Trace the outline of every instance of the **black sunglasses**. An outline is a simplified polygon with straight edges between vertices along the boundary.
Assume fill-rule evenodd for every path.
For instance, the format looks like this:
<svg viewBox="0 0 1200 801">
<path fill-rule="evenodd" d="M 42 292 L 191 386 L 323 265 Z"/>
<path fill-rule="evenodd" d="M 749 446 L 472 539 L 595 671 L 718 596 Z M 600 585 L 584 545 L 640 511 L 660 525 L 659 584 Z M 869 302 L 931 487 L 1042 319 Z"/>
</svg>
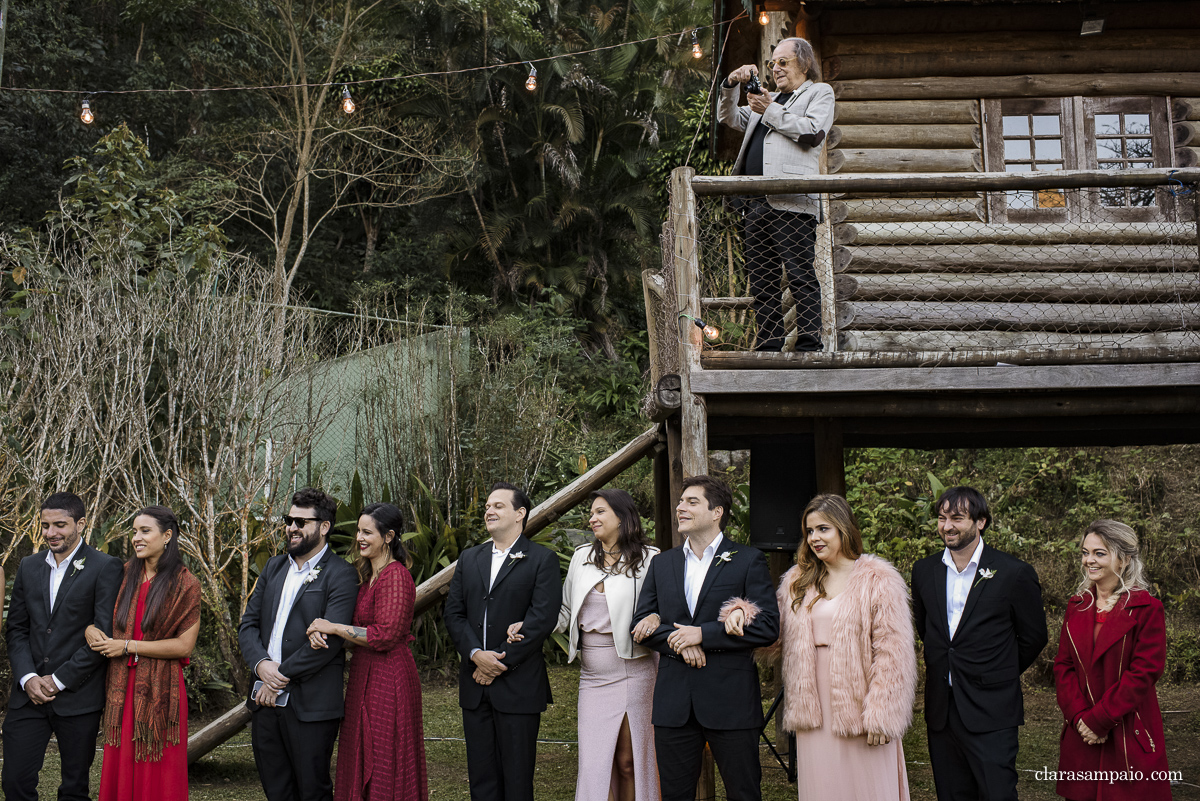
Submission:
<svg viewBox="0 0 1200 801">
<path fill-rule="evenodd" d="M 295 526 L 298 528 L 303 528 L 310 522 L 321 522 L 321 518 L 295 517 L 286 515 L 281 518 L 286 526 Z"/>
</svg>

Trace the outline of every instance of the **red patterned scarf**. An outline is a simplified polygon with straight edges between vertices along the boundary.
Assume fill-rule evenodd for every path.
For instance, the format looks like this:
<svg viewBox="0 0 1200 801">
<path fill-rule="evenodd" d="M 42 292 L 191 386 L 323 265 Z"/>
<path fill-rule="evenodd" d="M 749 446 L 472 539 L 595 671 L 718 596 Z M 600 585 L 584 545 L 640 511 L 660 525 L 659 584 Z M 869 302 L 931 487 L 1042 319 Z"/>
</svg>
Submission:
<svg viewBox="0 0 1200 801">
<path fill-rule="evenodd" d="M 177 745 L 180 741 L 180 704 L 186 704 L 186 697 L 181 698 L 179 683 L 174 672 L 178 660 L 142 657 L 138 660 L 133 689 L 134 731 L 132 737 L 135 762 L 160 761 L 164 745 Z M 199 621 L 200 609 L 200 583 L 186 568 L 181 568 L 175 590 L 165 599 L 149 630 L 143 632 L 143 640 L 163 640 L 176 638 Z M 122 720 L 127 691 L 128 673 L 128 658 L 122 656 L 110 660 L 108 676 L 104 721 L 105 745 L 120 745 Z M 114 639 L 132 639 L 138 603 L 131 603 L 126 621 L 114 620 Z"/>
</svg>

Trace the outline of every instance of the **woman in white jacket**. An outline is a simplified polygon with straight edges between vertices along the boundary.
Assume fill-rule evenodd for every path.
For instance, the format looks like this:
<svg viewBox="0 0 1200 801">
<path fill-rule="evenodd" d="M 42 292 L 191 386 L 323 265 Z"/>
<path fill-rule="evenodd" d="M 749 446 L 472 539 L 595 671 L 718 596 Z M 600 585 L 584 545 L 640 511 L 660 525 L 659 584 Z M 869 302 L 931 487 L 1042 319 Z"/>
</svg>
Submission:
<svg viewBox="0 0 1200 801">
<path fill-rule="evenodd" d="M 576 801 L 607 801 L 611 797 L 618 801 L 658 801 L 660 796 L 650 711 L 658 662 L 654 651 L 633 642 L 632 618 L 651 558 L 659 552 L 647 542 L 633 498 L 621 489 L 604 489 L 593 492 L 590 521 L 595 541 L 576 548 L 563 589 L 563 599 L 557 630 L 569 633 L 569 661 L 581 653 L 581 676 L 578 703 L 579 757 Z M 639 640 L 658 628 L 654 616 L 639 623 Z M 510 640 L 520 637 L 516 623 L 509 631 Z"/>
</svg>

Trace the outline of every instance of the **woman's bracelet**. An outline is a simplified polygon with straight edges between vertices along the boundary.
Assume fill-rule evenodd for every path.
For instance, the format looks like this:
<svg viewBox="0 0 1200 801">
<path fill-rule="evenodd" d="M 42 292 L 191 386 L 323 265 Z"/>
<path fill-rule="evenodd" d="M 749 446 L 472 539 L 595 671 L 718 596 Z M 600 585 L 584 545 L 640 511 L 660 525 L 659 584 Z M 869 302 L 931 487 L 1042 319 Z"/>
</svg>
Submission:
<svg viewBox="0 0 1200 801">
<path fill-rule="evenodd" d="M 129 644 L 129 640 L 127 639 L 126 638 L 123 650 L 123 655 L 128 655 Z"/>
</svg>

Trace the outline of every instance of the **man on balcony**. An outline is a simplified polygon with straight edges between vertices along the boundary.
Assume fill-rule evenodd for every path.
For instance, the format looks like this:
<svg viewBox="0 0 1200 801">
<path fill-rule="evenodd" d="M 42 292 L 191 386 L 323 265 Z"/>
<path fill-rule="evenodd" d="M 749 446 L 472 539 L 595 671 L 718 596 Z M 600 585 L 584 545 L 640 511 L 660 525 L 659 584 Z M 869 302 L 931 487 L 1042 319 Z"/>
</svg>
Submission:
<svg viewBox="0 0 1200 801">
<path fill-rule="evenodd" d="M 828 84 L 819 83 L 819 68 L 811 45 L 802 38 L 788 38 L 778 44 L 768 65 L 779 93 L 754 92 L 758 68 L 746 64 L 733 71 L 722 84 L 718 105 L 718 120 L 736 130 L 745 131 L 733 174 L 775 177 L 795 177 L 819 173 L 820 148 L 834 118 L 834 92 Z M 814 268 L 816 229 L 821 212 L 818 195 L 774 194 L 744 199 L 740 204 L 748 279 L 758 327 L 756 351 L 781 351 L 786 334 L 781 299 L 781 278 L 785 273 L 796 311 L 796 352 L 821 350 L 820 288 Z M 750 83 L 747 94 L 748 106 L 738 106 L 741 84 Z"/>
</svg>

